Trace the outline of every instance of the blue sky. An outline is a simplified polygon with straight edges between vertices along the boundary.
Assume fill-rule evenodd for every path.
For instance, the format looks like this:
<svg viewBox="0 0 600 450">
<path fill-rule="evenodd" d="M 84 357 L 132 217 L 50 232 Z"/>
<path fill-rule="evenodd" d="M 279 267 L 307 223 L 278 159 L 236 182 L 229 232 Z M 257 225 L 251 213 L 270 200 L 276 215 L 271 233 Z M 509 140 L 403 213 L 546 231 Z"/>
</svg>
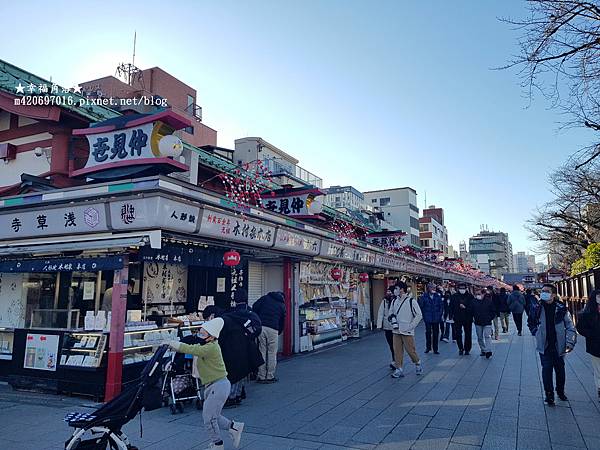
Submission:
<svg viewBox="0 0 600 450">
<path fill-rule="evenodd" d="M 515 251 L 534 249 L 523 224 L 535 207 L 550 198 L 546 181 L 549 170 L 563 162 L 570 153 L 589 143 L 591 136 L 580 130 L 558 131 L 563 116 L 539 96 L 531 105 L 521 89 L 515 70 L 495 71 L 517 53 L 517 33 L 497 17 L 524 15 L 526 2 L 356 1 L 352 0 L 258 1 L 134 1 L 70 2 L 55 0 L 50 8 L 40 1 L 1 2 L 0 57 L 25 69 L 65 85 L 113 74 L 118 63 L 131 59 L 133 32 L 137 31 L 136 65 L 142 68 L 160 66 L 197 90 L 205 123 L 219 131 L 219 145 L 232 147 L 234 138 L 258 135 L 301 160 L 300 165 L 323 178 L 325 185 L 350 184 L 362 191 L 409 185 L 417 190 L 420 209 L 427 191 L 427 202 L 444 208 L 451 243 L 458 247 L 458 242 L 478 232 L 481 224 L 509 233 Z"/>
</svg>

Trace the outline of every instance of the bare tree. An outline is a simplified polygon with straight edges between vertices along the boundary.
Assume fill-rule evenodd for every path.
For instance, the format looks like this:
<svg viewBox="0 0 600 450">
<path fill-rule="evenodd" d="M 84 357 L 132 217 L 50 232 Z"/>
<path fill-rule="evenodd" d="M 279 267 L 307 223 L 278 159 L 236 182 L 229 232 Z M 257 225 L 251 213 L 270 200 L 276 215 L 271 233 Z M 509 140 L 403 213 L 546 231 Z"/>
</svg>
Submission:
<svg viewBox="0 0 600 450">
<path fill-rule="evenodd" d="M 560 107 L 570 115 L 566 125 L 582 126 L 600 133 L 600 1 L 564 0 L 529 0 L 529 15 L 523 20 L 501 19 L 514 26 L 523 33 L 519 41 L 521 52 L 507 67 L 519 67 L 523 85 L 531 100 L 535 92 L 539 92 L 552 101 L 553 106 Z M 579 169 L 592 161 L 600 155 L 600 143 L 583 149 L 573 155 L 574 169 Z"/>
<path fill-rule="evenodd" d="M 594 160 L 575 171 L 576 161 L 570 160 L 563 166 L 551 174 L 549 180 L 554 199 L 538 208 L 526 225 L 535 240 L 539 241 L 548 252 L 561 254 L 568 265 L 581 256 L 589 244 L 600 241 L 600 160 Z"/>
</svg>

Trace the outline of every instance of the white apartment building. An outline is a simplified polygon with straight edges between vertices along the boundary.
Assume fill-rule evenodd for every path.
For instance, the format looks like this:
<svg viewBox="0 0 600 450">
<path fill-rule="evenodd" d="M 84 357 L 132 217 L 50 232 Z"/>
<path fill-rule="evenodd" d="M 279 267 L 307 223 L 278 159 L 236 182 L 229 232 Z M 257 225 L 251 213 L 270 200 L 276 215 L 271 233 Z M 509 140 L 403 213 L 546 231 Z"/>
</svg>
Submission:
<svg viewBox="0 0 600 450">
<path fill-rule="evenodd" d="M 513 258 L 512 245 L 509 240 L 507 233 L 482 230 L 478 235 L 474 236 L 469 239 L 469 253 L 477 257 L 478 262 L 483 255 L 487 256 L 489 267 L 489 273 L 493 276 L 499 279 L 505 273 L 509 273 L 513 272 Z M 480 262 L 480 269 L 484 271 Z"/>
<path fill-rule="evenodd" d="M 384 214 L 385 220 L 393 225 L 394 227 L 407 233 L 407 243 L 415 247 L 420 247 L 419 226 L 419 209 L 417 206 L 417 192 L 413 189 L 409 187 L 389 189 L 364 192 L 365 202 L 375 208 L 379 208 Z"/>
<path fill-rule="evenodd" d="M 514 273 L 522 273 L 533 272 L 535 269 L 535 255 L 529 255 L 524 252 L 517 252 L 513 257 L 513 269 Z"/>
<path fill-rule="evenodd" d="M 324 203 L 328 206 L 337 209 L 343 209 L 359 211 L 365 210 L 372 211 L 374 210 L 371 206 L 366 204 L 364 195 L 355 188 L 351 186 L 332 186 L 326 189 L 327 192 Z"/>
</svg>

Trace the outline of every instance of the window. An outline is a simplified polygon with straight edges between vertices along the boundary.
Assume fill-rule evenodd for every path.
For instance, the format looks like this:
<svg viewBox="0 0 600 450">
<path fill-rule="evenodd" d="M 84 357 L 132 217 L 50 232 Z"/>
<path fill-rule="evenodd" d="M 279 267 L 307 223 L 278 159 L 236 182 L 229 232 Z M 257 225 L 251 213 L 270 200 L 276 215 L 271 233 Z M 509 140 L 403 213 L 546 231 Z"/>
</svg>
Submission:
<svg viewBox="0 0 600 450">
<path fill-rule="evenodd" d="M 335 197 L 335 202 L 339 202 L 338 203 L 340 202 L 340 197 L 338 196 Z"/>
<path fill-rule="evenodd" d="M 418 219 L 414 217 L 410 217 L 410 224 L 411 228 L 418 229 L 419 229 L 419 221 Z"/>
<path fill-rule="evenodd" d="M 377 203 L 378 199 L 375 198 L 370 201 L 373 203 Z"/>
<path fill-rule="evenodd" d="M 387 198 L 382 198 L 378 201 L 380 201 L 380 206 L 388 206 L 390 203 L 390 199 L 389 197 Z"/>
<path fill-rule="evenodd" d="M 187 95 L 187 108 L 186 108 L 189 113 L 194 113 L 192 104 L 193 106 L 195 102 L 195 101 L 194 97 L 190 95 Z"/>
<path fill-rule="evenodd" d="M 188 126 L 190 127 L 186 127 L 182 130 L 185 132 L 192 135 L 194 134 L 194 127 L 192 126 Z"/>
<path fill-rule="evenodd" d="M 409 204 L 410 209 L 415 212 L 418 213 L 419 213 L 419 208 L 413 204 Z"/>
</svg>

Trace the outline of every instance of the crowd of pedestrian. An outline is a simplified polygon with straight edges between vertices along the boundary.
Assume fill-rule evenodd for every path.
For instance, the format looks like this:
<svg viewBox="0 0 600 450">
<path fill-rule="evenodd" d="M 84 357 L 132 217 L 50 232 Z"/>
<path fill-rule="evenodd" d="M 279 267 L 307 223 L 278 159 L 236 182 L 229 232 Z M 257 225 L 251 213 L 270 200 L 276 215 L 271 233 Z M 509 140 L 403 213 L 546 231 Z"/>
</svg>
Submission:
<svg viewBox="0 0 600 450">
<path fill-rule="evenodd" d="M 469 356 L 472 349 L 472 337 L 474 325 L 481 356 L 490 359 L 493 354 L 493 340 L 499 340 L 501 334 L 508 334 L 511 315 L 518 336 L 523 336 L 523 314 L 527 316 L 527 325 L 535 341 L 541 364 L 546 403 L 551 406 L 555 404 L 554 392 L 562 402 L 568 400 L 565 391 L 565 355 L 574 349 L 577 339 L 577 333 L 569 311 L 558 295 L 554 284 L 545 284 L 539 293 L 530 289 L 524 292 L 515 284 L 509 292 L 503 287 L 497 290 L 492 286 L 481 288 L 460 284 L 443 287 L 428 283 L 423 294 L 414 300 L 410 288 L 402 280 L 388 289 L 378 311 L 377 325 L 384 330 L 392 358 L 390 366 L 394 378 L 404 377 L 403 354 L 405 350 L 415 365 L 417 374 L 423 374 L 423 368 L 414 339 L 415 328 L 423 319 L 425 335 L 425 353 L 439 354 L 439 342 L 456 342 L 459 356 Z M 586 338 L 586 350 L 591 356 L 596 386 L 600 401 L 600 290 L 593 290 L 585 308 L 578 316 L 577 331 Z"/>
</svg>

